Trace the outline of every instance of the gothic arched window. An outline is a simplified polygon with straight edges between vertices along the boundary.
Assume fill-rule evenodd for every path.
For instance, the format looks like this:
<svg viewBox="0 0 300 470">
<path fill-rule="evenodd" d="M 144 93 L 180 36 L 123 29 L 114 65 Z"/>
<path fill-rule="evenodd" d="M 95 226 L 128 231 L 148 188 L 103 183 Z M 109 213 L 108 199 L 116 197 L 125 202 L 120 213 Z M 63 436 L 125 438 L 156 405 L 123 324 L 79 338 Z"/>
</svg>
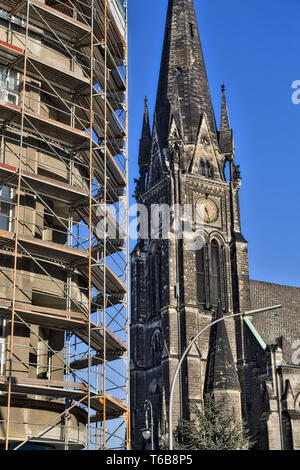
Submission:
<svg viewBox="0 0 300 470">
<path fill-rule="evenodd" d="M 158 328 L 153 334 L 151 340 L 151 357 L 152 365 L 155 366 L 159 366 L 161 363 L 161 358 L 163 346 L 162 334 L 160 330 Z"/>
<path fill-rule="evenodd" d="M 209 161 L 205 161 L 205 163 L 202 159 L 200 162 L 199 172 L 201 176 L 206 176 L 204 177 L 213 179 L 214 177 L 214 169 L 213 165 L 211 165 Z"/>
<path fill-rule="evenodd" d="M 163 293 L 162 284 L 162 250 L 160 249 L 158 250 L 157 261 L 158 280 L 158 292 L 157 292 L 159 311 L 162 307 L 162 297 Z"/>
<path fill-rule="evenodd" d="M 194 26 L 191 22 L 190 24 L 190 33 L 192 38 L 194 38 Z"/>
<path fill-rule="evenodd" d="M 215 238 L 209 245 L 205 245 L 200 249 L 196 251 L 196 271 L 197 303 L 203 306 L 208 305 L 211 307 L 216 307 L 220 298 L 221 302 L 225 295 L 226 281 L 226 266 L 224 246 L 221 246 Z"/>
<path fill-rule="evenodd" d="M 206 302 L 205 276 L 205 259 L 204 246 L 199 250 L 197 250 L 196 255 L 196 264 L 197 286 L 197 299 L 200 304 L 205 304 Z"/>
<path fill-rule="evenodd" d="M 162 293 L 163 289 L 162 282 L 162 252 L 160 248 L 156 248 L 152 253 L 148 259 L 149 289 L 148 288 L 149 310 L 149 315 L 154 316 L 158 315 L 162 307 Z"/>
<path fill-rule="evenodd" d="M 210 165 L 208 161 L 205 163 L 205 175 L 208 179 L 210 176 Z"/>
<path fill-rule="evenodd" d="M 152 254 L 150 259 L 151 279 L 151 287 L 150 291 L 152 291 L 152 295 L 150 300 L 152 308 L 152 315 L 155 315 L 156 313 L 156 287 L 157 281 L 156 283 L 155 262 L 155 258 L 156 258 L 155 254 Z"/>
<path fill-rule="evenodd" d="M 214 169 L 212 165 L 211 165 L 209 161 L 203 162 L 205 161 L 201 160 L 200 165 L 200 174 L 201 176 L 205 176 L 207 178 L 214 178 Z"/>
<path fill-rule="evenodd" d="M 213 306 L 217 306 L 218 300 L 221 299 L 221 278 L 220 255 L 220 248 L 218 243 L 215 239 L 211 243 L 211 301 Z"/>
<path fill-rule="evenodd" d="M 200 165 L 200 174 L 201 176 L 205 176 L 205 165 L 203 161 L 204 160 L 201 160 Z"/>
<path fill-rule="evenodd" d="M 135 284 L 135 302 L 134 309 L 136 316 L 137 319 L 139 315 L 140 314 L 138 314 L 140 306 L 140 284 L 139 286 L 140 278 L 140 264 L 138 260 L 137 260 L 135 264 L 135 276 L 134 280 Z"/>
</svg>

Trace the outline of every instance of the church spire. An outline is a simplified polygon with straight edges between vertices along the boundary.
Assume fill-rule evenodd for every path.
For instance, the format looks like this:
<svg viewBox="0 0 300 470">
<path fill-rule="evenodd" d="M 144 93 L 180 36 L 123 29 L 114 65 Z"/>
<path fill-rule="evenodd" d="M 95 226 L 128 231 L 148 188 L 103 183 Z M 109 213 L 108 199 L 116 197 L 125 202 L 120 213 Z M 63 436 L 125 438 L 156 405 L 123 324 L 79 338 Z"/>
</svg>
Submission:
<svg viewBox="0 0 300 470">
<path fill-rule="evenodd" d="M 151 142 L 151 136 L 149 116 L 148 105 L 148 100 L 145 96 L 144 105 L 144 113 L 143 120 L 142 133 L 140 141 L 139 154 L 138 165 L 139 163 L 140 168 L 143 167 L 147 169 L 150 160 Z"/>
<path fill-rule="evenodd" d="M 155 111 L 156 115 L 157 129 L 161 147 L 166 148 L 171 116 L 176 115 L 176 121 L 181 122 L 184 144 L 195 144 L 197 137 L 201 115 L 206 114 L 210 131 L 213 137 L 216 137 L 216 126 L 204 59 L 201 45 L 197 22 L 193 0 L 169 0 L 168 7 L 164 41 Z"/>
<path fill-rule="evenodd" d="M 225 85 L 222 83 L 222 96 L 221 113 L 221 117 L 219 137 L 219 143 L 221 152 L 228 154 L 232 154 L 233 150 L 233 137 L 232 130 L 230 127 L 227 104 L 226 99 L 225 89 Z"/>
</svg>

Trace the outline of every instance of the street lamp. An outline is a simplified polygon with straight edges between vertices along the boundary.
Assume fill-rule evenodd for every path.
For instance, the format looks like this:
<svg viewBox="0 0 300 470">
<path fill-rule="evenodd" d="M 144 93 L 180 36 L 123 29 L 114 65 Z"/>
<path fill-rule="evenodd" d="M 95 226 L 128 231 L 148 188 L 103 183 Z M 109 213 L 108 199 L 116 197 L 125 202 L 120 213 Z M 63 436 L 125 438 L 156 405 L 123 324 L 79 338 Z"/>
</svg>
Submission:
<svg viewBox="0 0 300 470">
<path fill-rule="evenodd" d="M 282 307 L 282 305 L 278 305 L 255 310 L 233 314 L 220 318 L 214 321 L 201 330 L 190 342 L 186 348 L 180 359 L 175 371 L 171 386 L 169 405 L 169 450 L 173 450 L 173 431 L 172 433 L 173 425 L 173 419 L 172 415 L 173 407 L 173 398 L 176 380 L 178 376 L 181 366 L 186 356 L 195 342 L 205 331 L 221 321 L 240 316 L 244 317 L 267 311 L 274 310 Z"/>
<path fill-rule="evenodd" d="M 154 445 L 153 430 L 154 426 L 153 419 L 153 411 L 152 404 L 149 400 L 145 400 L 144 404 L 145 414 L 145 429 L 142 429 L 142 434 L 144 439 L 147 441 L 151 438 L 151 450 L 154 450 Z M 149 427 L 149 423 L 148 414 L 150 411 L 150 429 Z"/>
<path fill-rule="evenodd" d="M 146 428 L 142 430 L 142 434 L 144 439 L 147 441 L 148 441 L 151 436 L 151 430 L 147 428 Z"/>
</svg>

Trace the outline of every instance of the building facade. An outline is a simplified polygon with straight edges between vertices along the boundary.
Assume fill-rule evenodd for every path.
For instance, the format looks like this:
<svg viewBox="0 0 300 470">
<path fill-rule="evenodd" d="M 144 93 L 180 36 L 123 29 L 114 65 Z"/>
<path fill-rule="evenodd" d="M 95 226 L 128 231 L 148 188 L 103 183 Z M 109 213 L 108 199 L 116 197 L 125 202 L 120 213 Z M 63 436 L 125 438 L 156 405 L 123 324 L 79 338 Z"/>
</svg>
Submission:
<svg viewBox="0 0 300 470">
<path fill-rule="evenodd" d="M 127 205 L 127 51 L 126 10 L 119 0 L 84 0 L 76 3 L 66 0 L 0 0 L 0 298 L 0 450 L 26 446 L 59 449 L 106 448 L 113 432 L 116 446 L 123 445 L 127 413 L 127 372 L 124 359 L 127 353 L 127 248 L 126 225 L 118 224 L 108 210 L 108 205 Z M 116 230 L 114 238 L 109 238 L 103 230 L 96 230 L 101 217 Z"/>
<path fill-rule="evenodd" d="M 193 0 L 169 0 L 153 126 L 150 130 L 147 99 L 145 105 L 139 155 L 140 176 L 136 183 L 136 198 L 141 207 L 139 214 L 140 238 L 131 256 L 132 280 L 131 350 L 131 401 L 133 449 L 146 448 L 140 431 L 145 425 L 144 401 L 148 399 L 153 405 L 155 444 L 158 448 L 168 433 L 167 423 L 170 386 L 175 369 L 184 349 L 197 332 L 225 313 L 234 313 L 282 303 L 283 308 L 273 329 L 272 316 L 263 314 L 246 320 L 240 318 L 223 322 L 203 335 L 193 347 L 183 365 L 175 393 L 173 412 L 175 426 L 182 418 L 189 419 L 193 403 L 202 404 L 205 393 L 213 393 L 216 399 L 224 399 L 228 407 L 247 422 L 258 449 L 300 448 L 299 431 L 299 413 L 300 385 L 299 368 L 292 362 L 292 352 L 299 329 L 297 322 L 299 289 L 277 286 L 251 281 L 249 277 L 247 242 L 242 234 L 239 201 L 241 182 L 240 169 L 236 162 L 233 135 L 229 120 L 224 86 L 222 86 L 220 125 L 216 124 L 196 18 Z M 191 231 L 178 235 L 188 218 Z M 166 208 L 171 208 L 170 224 L 164 225 Z M 143 207 L 150 214 L 148 227 Z M 179 214 L 182 207 L 190 208 Z"/>
</svg>

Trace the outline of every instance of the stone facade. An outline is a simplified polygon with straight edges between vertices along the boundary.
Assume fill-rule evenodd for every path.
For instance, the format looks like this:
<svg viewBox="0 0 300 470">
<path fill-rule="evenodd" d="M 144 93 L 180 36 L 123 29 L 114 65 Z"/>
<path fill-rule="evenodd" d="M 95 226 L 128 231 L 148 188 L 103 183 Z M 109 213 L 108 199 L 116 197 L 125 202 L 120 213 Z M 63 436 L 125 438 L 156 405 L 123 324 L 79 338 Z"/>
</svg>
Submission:
<svg viewBox="0 0 300 470">
<path fill-rule="evenodd" d="M 157 448 L 168 432 L 167 423 L 170 385 L 177 364 L 186 346 L 197 332 L 225 313 L 234 313 L 286 301 L 284 294 L 277 286 L 276 295 L 262 287 L 266 284 L 249 281 L 247 242 L 241 232 L 239 197 L 241 182 L 240 169 L 236 164 L 232 130 L 229 121 L 224 86 L 222 86 L 221 122 L 218 130 L 216 126 L 194 7 L 192 0 L 169 0 L 153 129 L 150 131 L 147 101 L 145 107 L 139 157 L 140 177 L 136 182 L 136 200 L 148 210 L 150 222 L 148 228 L 142 210 L 139 216 L 140 238 L 131 256 L 132 281 L 131 352 L 131 400 L 133 449 L 146 448 L 140 431 L 145 425 L 144 400 L 149 399 L 153 404 L 155 444 Z M 298 448 L 299 392 L 300 377 L 296 366 L 288 366 L 280 360 L 291 339 L 280 327 L 275 337 L 285 337 L 278 342 L 269 341 L 266 321 L 258 320 L 258 324 L 240 319 L 226 321 L 222 326 L 205 332 L 190 351 L 183 365 L 175 391 L 173 412 L 174 426 L 183 418 L 189 419 L 193 402 L 202 404 L 205 393 L 213 393 L 216 399 L 225 399 L 227 406 L 247 421 L 259 448 Z M 165 226 L 164 209 L 177 206 L 190 206 L 194 240 L 199 236 L 205 245 L 191 250 L 190 237 L 185 231 L 180 240 L 176 226 L 176 210 L 171 211 L 171 226 Z M 202 231 L 200 236 L 197 231 L 199 206 Z M 266 331 L 267 339 L 263 340 L 256 329 Z M 229 179 L 225 175 L 226 165 L 229 170 Z M 179 221 L 188 218 L 185 212 Z M 295 296 L 299 295 L 300 290 L 295 289 Z M 290 311 L 287 306 L 282 315 Z"/>
</svg>

